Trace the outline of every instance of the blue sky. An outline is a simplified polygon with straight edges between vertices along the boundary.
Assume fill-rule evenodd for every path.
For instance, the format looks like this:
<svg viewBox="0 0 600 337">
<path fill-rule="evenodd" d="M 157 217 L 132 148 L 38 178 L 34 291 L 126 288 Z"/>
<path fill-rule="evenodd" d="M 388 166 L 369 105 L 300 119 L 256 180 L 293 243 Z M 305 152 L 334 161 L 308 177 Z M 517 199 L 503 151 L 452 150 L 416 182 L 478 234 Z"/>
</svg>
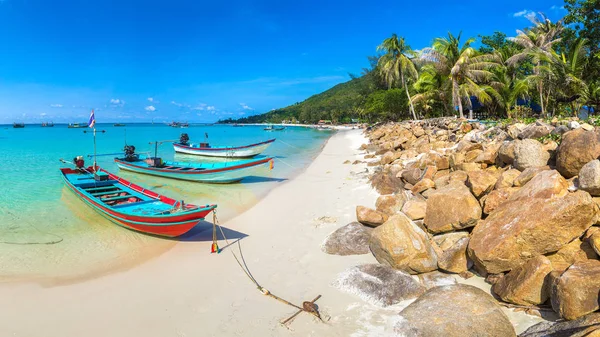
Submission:
<svg viewBox="0 0 600 337">
<path fill-rule="evenodd" d="M 446 1 L 311 1 L 214 1 L 192 0 L 151 1 L 112 0 L 92 1 L 0 0 L 0 123 L 52 121 L 59 122 L 85 122 L 90 109 L 95 108 L 98 122 L 122 121 L 126 122 L 159 121 L 214 121 L 221 118 L 247 116 L 292 104 L 349 79 L 348 72 L 357 74 L 368 64 L 366 56 L 375 54 L 375 47 L 393 32 L 404 37 L 415 50 L 430 44 L 434 37 L 462 31 L 465 37 L 502 31 L 513 37 L 516 30 L 528 25 L 527 15 L 540 11 L 557 20 L 565 14 L 562 0 Z"/>
</svg>

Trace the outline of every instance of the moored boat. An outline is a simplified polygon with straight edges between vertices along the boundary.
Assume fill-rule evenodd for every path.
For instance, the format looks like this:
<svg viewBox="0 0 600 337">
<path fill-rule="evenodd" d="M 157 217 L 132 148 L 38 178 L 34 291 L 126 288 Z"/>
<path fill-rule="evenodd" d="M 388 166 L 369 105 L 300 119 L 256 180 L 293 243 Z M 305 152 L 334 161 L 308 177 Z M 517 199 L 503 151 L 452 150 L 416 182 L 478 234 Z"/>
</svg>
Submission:
<svg viewBox="0 0 600 337">
<path fill-rule="evenodd" d="M 122 127 L 126 126 L 126 124 L 120 123 L 116 123 L 112 125 L 115 127 Z"/>
<path fill-rule="evenodd" d="M 214 157 L 225 157 L 244 158 L 253 157 L 261 153 L 273 143 L 276 139 L 271 139 L 263 142 L 242 146 L 218 146 L 214 147 L 205 142 L 206 143 L 193 144 L 188 142 L 183 136 L 179 143 L 173 143 L 174 149 L 176 152 L 195 155 Z"/>
<path fill-rule="evenodd" d="M 268 157 L 259 159 L 249 160 L 240 160 L 224 162 L 194 163 L 167 161 L 163 161 L 159 158 L 142 155 L 127 155 L 122 158 L 115 158 L 114 160 L 119 168 L 123 170 L 175 179 L 207 183 L 231 183 L 238 182 L 245 178 L 253 175 L 257 173 L 266 166 L 273 168 L 273 158 Z"/>
<path fill-rule="evenodd" d="M 41 127 L 54 127 L 54 123 L 53 122 L 47 123 L 49 122 L 43 122 L 41 125 Z"/>
<path fill-rule="evenodd" d="M 70 123 L 69 125 L 68 123 L 68 128 L 82 128 L 87 127 L 87 123 Z"/>
<path fill-rule="evenodd" d="M 24 128 L 25 126 L 25 124 L 23 123 L 13 123 L 13 128 Z"/>
<path fill-rule="evenodd" d="M 97 167 L 94 174 L 93 167 L 85 169 L 81 167 L 77 169 L 65 168 L 60 169 L 65 183 L 69 188 L 73 192 L 89 206 L 108 219 L 116 224 L 129 229 L 148 234 L 170 237 L 176 237 L 186 233 L 218 206 L 210 205 L 199 206 L 186 203 L 162 195 L 137 185 Z"/>
</svg>

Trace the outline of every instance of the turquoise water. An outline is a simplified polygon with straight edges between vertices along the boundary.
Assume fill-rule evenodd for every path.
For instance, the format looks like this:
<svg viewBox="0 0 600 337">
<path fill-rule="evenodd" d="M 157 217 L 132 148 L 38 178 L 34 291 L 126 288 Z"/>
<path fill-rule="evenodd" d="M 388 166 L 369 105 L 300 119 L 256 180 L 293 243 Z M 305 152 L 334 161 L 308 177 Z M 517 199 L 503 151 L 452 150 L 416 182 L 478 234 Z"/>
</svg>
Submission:
<svg viewBox="0 0 600 337">
<path fill-rule="evenodd" d="M 93 154 L 93 138 L 88 129 L 68 129 L 66 125 L 57 125 L 52 128 L 28 125 L 23 129 L 14 129 L 10 126 L 0 126 L 0 231 L 0 280 L 36 280 L 44 282 L 66 281 L 129 267 L 167 250 L 178 242 L 148 236 L 120 228 L 97 214 L 71 193 L 63 184 L 58 169 L 65 166 L 58 159 L 72 160 L 74 156 Z M 138 184 L 179 200 L 197 204 L 217 203 L 220 221 L 231 218 L 253 205 L 270 190 L 298 173 L 312 161 L 330 134 L 309 129 L 289 127 L 283 131 L 268 132 L 257 126 L 234 127 L 228 126 L 191 126 L 186 129 L 171 128 L 165 125 L 135 124 L 124 127 L 98 124 L 96 129 L 106 131 L 97 135 L 97 154 L 121 152 L 125 142 L 136 147 L 136 152 L 154 152 L 154 146 L 149 142 L 178 139 L 181 132 L 188 133 L 192 142 L 203 141 L 206 132 L 212 145 L 244 145 L 272 138 L 278 138 L 263 154 L 276 157 L 274 171 L 266 169 L 258 176 L 245 180 L 240 184 L 212 185 L 180 181 L 123 171 L 119 172 L 112 160 L 114 156 L 98 157 L 98 165 Z M 167 160 L 188 161 L 208 160 L 202 157 L 176 154 L 168 141 L 158 148 L 159 156 Z M 86 163 L 91 165 L 92 159 L 86 157 Z"/>
</svg>

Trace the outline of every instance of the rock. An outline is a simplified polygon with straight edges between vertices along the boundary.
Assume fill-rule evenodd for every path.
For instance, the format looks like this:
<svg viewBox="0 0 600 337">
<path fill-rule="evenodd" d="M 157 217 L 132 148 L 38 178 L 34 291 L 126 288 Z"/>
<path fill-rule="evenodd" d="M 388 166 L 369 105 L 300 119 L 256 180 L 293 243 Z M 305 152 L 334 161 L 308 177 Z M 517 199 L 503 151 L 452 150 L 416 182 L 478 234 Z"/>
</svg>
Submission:
<svg viewBox="0 0 600 337">
<path fill-rule="evenodd" d="M 490 295 L 473 286 L 460 284 L 432 288 L 400 312 L 401 319 L 394 328 L 396 335 L 408 337 L 428 337 L 433 336 L 456 337 L 515 337 L 516 333 L 511 323 L 500 307 Z"/>
<path fill-rule="evenodd" d="M 570 178 L 577 175 L 583 166 L 589 162 L 596 159 L 600 156 L 600 134 L 596 131 L 586 131 L 580 128 L 566 133 L 563 136 L 562 142 L 557 150 L 556 165 L 556 169 L 566 178 Z"/>
<path fill-rule="evenodd" d="M 550 322 L 546 321 L 535 324 L 519 335 L 519 337 L 597 337 L 597 335 L 592 335 L 600 329 L 600 313 L 591 313 L 576 320 L 570 321 L 566 321 Z"/>
<path fill-rule="evenodd" d="M 460 152 L 450 155 L 449 160 L 449 164 L 451 169 L 453 170 L 457 170 L 457 167 L 465 162 L 465 157 L 464 153 Z"/>
<path fill-rule="evenodd" d="M 500 144 L 489 144 L 485 149 L 475 160 L 476 163 L 484 163 L 489 165 L 493 165 L 495 163 L 498 156 L 499 148 L 500 148 Z"/>
<path fill-rule="evenodd" d="M 600 232 L 595 232 L 597 233 L 592 234 L 589 239 L 588 242 L 593 249 L 596 253 L 598 255 L 600 255 Z"/>
<path fill-rule="evenodd" d="M 402 212 L 408 216 L 412 220 L 417 220 L 425 218 L 427 204 L 425 200 L 414 199 L 406 202 L 402 210 Z"/>
<path fill-rule="evenodd" d="M 371 185 L 380 194 L 393 194 L 401 190 L 404 186 L 401 179 L 396 177 L 396 175 L 389 172 L 379 171 L 374 174 L 371 178 Z"/>
<path fill-rule="evenodd" d="M 510 125 L 507 130 L 507 132 L 512 139 L 517 139 L 519 134 L 528 126 L 522 123 L 516 123 L 511 125 Z"/>
<path fill-rule="evenodd" d="M 421 178 L 422 180 L 427 179 L 433 180 L 437 172 L 437 168 L 438 167 L 429 165 L 425 167 L 422 178 Z"/>
<path fill-rule="evenodd" d="M 549 259 L 542 255 L 539 255 L 532 258 L 520 266 L 514 269 L 493 285 L 492 290 L 497 295 L 506 302 L 522 305 L 538 305 L 547 301 L 550 293 L 550 285 L 547 276 L 553 270 L 552 265 Z"/>
<path fill-rule="evenodd" d="M 455 182 L 451 182 L 450 184 L 437 190 L 428 197 L 426 212 L 424 222 L 430 232 L 435 233 L 441 233 L 475 226 L 476 222 L 481 218 L 482 211 L 478 201 L 471 193 L 469 189 L 463 184 Z"/>
<path fill-rule="evenodd" d="M 515 159 L 513 163 L 514 167 L 519 170 L 522 171 L 528 168 L 535 167 L 546 166 L 550 157 L 549 153 L 545 151 L 541 143 L 536 140 L 530 139 L 524 139 L 516 142 L 514 150 L 515 155 Z"/>
<path fill-rule="evenodd" d="M 560 125 L 556 127 L 555 128 L 551 133 L 553 135 L 562 135 L 568 131 L 569 131 L 569 128 L 567 126 L 563 125 Z"/>
<path fill-rule="evenodd" d="M 507 141 L 503 142 L 499 149 L 498 154 L 498 159 L 503 163 L 507 165 L 512 165 L 515 159 L 515 151 L 514 153 L 515 146 L 515 142 L 513 141 Z"/>
<path fill-rule="evenodd" d="M 475 150 L 483 150 L 483 145 L 479 143 L 469 141 L 465 140 L 461 140 L 457 145 L 457 151 L 466 153 Z"/>
<path fill-rule="evenodd" d="M 581 241 L 580 239 L 576 239 L 563 247 L 555 253 L 548 255 L 548 260 L 552 263 L 554 270 L 563 271 L 576 262 L 583 261 L 590 259 L 596 259 L 597 255 L 588 241 Z"/>
<path fill-rule="evenodd" d="M 515 192 L 519 190 L 518 188 L 505 188 L 501 189 L 495 190 L 488 194 L 485 198 L 483 205 L 483 214 L 490 214 L 499 207 L 505 202 L 509 200 L 509 199 Z"/>
<path fill-rule="evenodd" d="M 514 169 L 510 169 L 501 173 L 500 177 L 496 183 L 495 188 L 496 189 L 508 188 L 513 186 L 515 179 L 522 173 L 518 170 Z"/>
<path fill-rule="evenodd" d="M 395 152 L 389 151 L 382 156 L 381 161 L 380 160 L 381 165 L 386 165 L 391 163 L 398 158 L 396 156 Z"/>
<path fill-rule="evenodd" d="M 587 123 L 583 123 L 581 126 L 581 128 L 587 131 L 592 131 L 594 130 L 594 126 L 591 125 Z"/>
<path fill-rule="evenodd" d="M 472 172 L 468 172 L 468 176 L 467 185 L 475 197 L 479 198 L 485 194 L 489 193 L 494 187 L 498 179 L 498 177 L 491 173 L 486 171 L 474 171 Z"/>
<path fill-rule="evenodd" d="M 407 182 L 413 185 L 414 185 L 419 182 L 422 176 L 422 172 L 420 169 L 416 168 L 411 168 L 413 169 L 407 169 L 402 172 L 401 177 Z"/>
<path fill-rule="evenodd" d="M 332 233 L 326 238 L 322 248 L 325 253 L 335 255 L 354 255 L 369 254 L 369 249 L 368 242 L 371 235 L 372 229 L 357 222 L 353 222 L 338 229 Z"/>
<path fill-rule="evenodd" d="M 544 137 L 550 134 L 553 129 L 551 126 L 542 123 L 536 122 L 535 124 L 531 124 L 524 128 L 522 132 L 518 136 L 519 139 L 534 139 Z"/>
<path fill-rule="evenodd" d="M 442 286 L 452 285 L 457 283 L 456 279 L 452 275 L 443 273 L 438 271 L 428 272 L 430 273 L 419 274 L 418 276 L 419 280 L 424 287 L 428 290 L 435 287 Z"/>
<path fill-rule="evenodd" d="M 450 175 L 447 173 L 446 174 L 435 178 L 434 181 L 436 187 L 439 188 L 443 187 L 449 184 L 450 180 Z M 444 172 L 448 172 L 446 171 L 445 171 Z"/>
<path fill-rule="evenodd" d="M 477 150 L 472 150 L 466 153 L 465 156 L 465 161 L 470 163 L 475 161 L 483 152 L 483 150 L 475 149 Z"/>
<path fill-rule="evenodd" d="M 467 172 L 477 171 L 481 170 L 483 164 L 473 163 L 463 163 L 457 166 L 458 171 L 459 170 L 461 170 Z"/>
<path fill-rule="evenodd" d="M 421 193 L 427 190 L 435 187 L 435 183 L 430 179 L 423 179 L 414 185 L 412 189 L 411 188 L 412 193 L 416 194 Z"/>
<path fill-rule="evenodd" d="M 545 166 L 546 167 L 537 167 L 525 169 L 514 181 L 513 186 L 518 187 L 525 185 L 528 182 L 536 175 L 541 172 L 547 170 L 549 170 L 549 167 Z"/>
<path fill-rule="evenodd" d="M 468 177 L 468 173 L 464 171 L 462 171 L 458 170 L 460 171 L 455 171 L 450 173 L 449 182 L 459 182 L 463 184 L 466 184 Z"/>
<path fill-rule="evenodd" d="M 545 199 L 565 196 L 568 192 L 569 183 L 555 170 L 547 170 L 539 173 L 511 196 L 509 200 L 516 200 L 534 198 L 545 198 Z"/>
<path fill-rule="evenodd" d="M 466 250 L 467 250 L 469 240 L 469 236 L 468 232 L 455 232 L 433 236 L 432 241 L 435 243 L 434 248 L 437 254 L 438 262 L 438 267 L 442 270 L 453 273 L 459 274 L 467 271 L 471 267 L 471 263 L 468 258 Z"/>
<path fill-rule="evenodd" d="M 408 274 L 390 267 L 377 264 L 366 264 L 353 267 L 340 274 L 333 285 L 336 287 L 349 293 L 357 295 L 367 302 L 384 307 L 396 304 L 400 302 L 416 298 L 425 292 L 425 287 Z"/>
<path fill-rule="evenodd" d="M 400 192 L 396 194 L 382 195 L 377 198 L 376 205 L 376 209 L 380 212 L 389 216 L 393 215 L 401 211 L 402 207 L 408 199 L 406 192 Z"/>
<path fill-rule="evenodd" d="M 595 159 L 584 165 L 579 172 L 579 188 L 589 193 L 593 196 L 600 196 L 600 160 Z"/>
<path fill-rule="evenodd" d="M 434 250 L 429 242 L 427 234 L 407 217 L 401 213 L 391 217 L 385 223 L 374 230 L 369 241 L 369 246 L 372 253 L 379 262 L 397 269 L 406 271 L 412 274 L 422 273 L 432 271 L 437 268 L 437 258 Z"/>
<path fill-rule="evenodd" d="M 591 226 L 596 214 L 596 206 L 587 192 L 579 191 L 564 196 L 550 199 L 535 198 L 511 200 L 504 203 L 476 226 L 473 230 L 469 244 L 469 255 L 478 267 L 489 273 L 501 273 L 517 267 L 533 256 L 555 252 L 565 245 L 581 235 Z"/>
<path fill-rule="evenodd" d="M 569 121 L 567 125 L 568 128 L 572 130 L 577 129 L 581 127 L 580 123 L 579 123 L 576 121 Z"/>
<path fill-rule="evenodd" d="M 553 309 L 560 314 L 560 316 L 568 320 L 573 320 L 600 309 L 599 303 L 600 281 L 600 261 L 596 260 L 586 260 L 574 264 L 564 272 L 553 286 L 551 301 Z"/>
<path fill-rule="evenodd" d="M 378 226 L 382 224 L 387 220 L 388 216 L 385 214 L 367 207 L 361 206 L 356 206 L 356 215 L 357 219 L 361 224 L 369 226 L 374 227 Z"/>
</svg>

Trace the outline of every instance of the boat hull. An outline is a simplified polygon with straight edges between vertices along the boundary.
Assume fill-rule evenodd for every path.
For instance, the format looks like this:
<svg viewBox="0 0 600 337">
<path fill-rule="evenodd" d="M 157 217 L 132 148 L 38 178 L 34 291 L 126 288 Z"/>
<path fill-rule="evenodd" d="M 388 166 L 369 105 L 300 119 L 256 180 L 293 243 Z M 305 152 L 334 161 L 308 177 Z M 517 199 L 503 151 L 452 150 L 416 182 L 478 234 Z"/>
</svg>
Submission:
<svg viewBox="0 0 600 337">
<path fill-rule="evenodd" d="M 245 178 L 253 175 L 267 166 L 271 165 L 272 158 L 266 158 L 237 165 L 233 162 L 231 166 L 212 169 L 207 169 L 200 171 L 179 171 L 153 167 L 144 166 L 135 162 L 128 162 L 116 158 L 115 162 L 120 169 L 126 170 L 138 173 L 151 175 L 174 179 L 183 180 L 206 183 L 225 184 L 239 182 Z M 192 164 L 188 166 L 194 166 Z"/>
<path fill-rule="evenodd" d="M 112 222 L 125 228 L 147 234 L 168 237 L 176 237 L 186 233 L 194 227 L 197 223 L 205 218 L 217 205 L 198 206 L 187 204 L 183 205 L 183 211 L 166 215 L 154 216 L 144 214 L 138 215 L 129 214 L 119 211 L 118 207 L 111 207 L 102 203 L 100 199 L 94 197 L 82 188 L 83 185 L 76 185 L 73 181 L 84 180 L 86 184 L 86 175 L 80 175 L 84 178 L 71 178 L 79 172 L 69 169 L 61 169 L 66 186 L 85 203 L 100 214 Z M 158 194 L 131 183 L 119 177 L 102 170 L 101 171 L 109 174 L 111 181 L 116 181 L 115 186 L 123 187 L 135 192 L 141 196 L 145 196 L 145 202 L 157 203 L 169 206 L 176 206 L 178 202 L 175 200 Z M 132 204 L 132 206 L 139 207 L 143 207 L 144 201 L 137 204 Z"/>
<path fill-rule="evenodd" d="M 194 155 L 213 157 L 243 158 L 248 158 L 253 157 L 261 153 L 269 147 L 276 139 L 272 139 L 267 141 L 246 146 L 236 147 L 217 147 L 213 148 L 207 147 L 200 147 L 192 145 L 185 145 L 178 143 L 174 143 L 174 149 L 176 152 Z"/>
</svg>

